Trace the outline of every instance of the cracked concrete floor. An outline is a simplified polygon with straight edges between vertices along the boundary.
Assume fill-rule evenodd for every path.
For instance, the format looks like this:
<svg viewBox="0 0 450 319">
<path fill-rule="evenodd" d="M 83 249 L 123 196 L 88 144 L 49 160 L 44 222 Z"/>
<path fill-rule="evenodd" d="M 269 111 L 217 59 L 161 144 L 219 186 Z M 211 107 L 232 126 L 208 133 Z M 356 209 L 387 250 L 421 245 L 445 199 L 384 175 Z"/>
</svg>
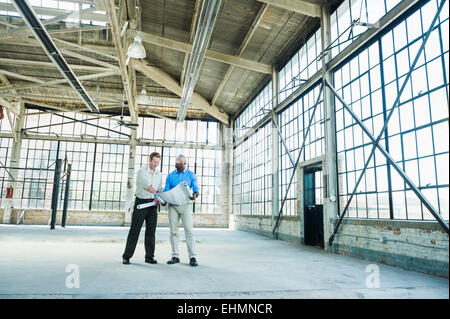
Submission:
<svg viewBox="0 0 450 319">
<path fill-rule="evenodd" d="M 381 264 L 377 264 L 379 268 L 379 288 L 366 288 L 366 279 L 369 274 L 365 268 L 373 262 L 351 257 L 327 253 L 317 248 L 297 245 L 267 238 L 244 232 L 227 229 L 195 229 L 199 267 L 189 267 L 183 231 L 180 227 L 180 264 L 167 265 L 166 261 L 170 258 L 169 228 L 157 228 L 155 257 L 159 263 L 155 265 L 144 263 L 144 226 L 131 265 L 123 265 L 121 257 L 129 227 L 69 226 L 65 229 L 58 227 L 51 231 L 48 226 L 12 225 L 1 224 L 0 229 L 0 298 L 144 298 L 205 299 L 234 298 L 238 299 L 329 298 L 403 298 L 449 298 L 449 280 Z M 69 288 L 76 274 L 75 268 L 79 270 L 79 288 Z"/>
</svg>

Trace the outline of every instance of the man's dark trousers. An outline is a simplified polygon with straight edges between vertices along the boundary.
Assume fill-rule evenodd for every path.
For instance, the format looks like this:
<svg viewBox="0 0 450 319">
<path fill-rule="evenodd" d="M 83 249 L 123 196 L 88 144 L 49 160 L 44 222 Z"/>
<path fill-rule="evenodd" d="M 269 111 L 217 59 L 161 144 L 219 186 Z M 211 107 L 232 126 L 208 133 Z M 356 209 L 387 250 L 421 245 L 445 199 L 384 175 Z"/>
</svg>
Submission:
<svg viewBox="0 0 450 319">
<path fill-rule="evenodd" d="M 137 205 L 150 202 L 153 200 L 145 199 L 141 199 L 136 197 L 136 198 L 132 215 L 131 226 L 128 234 L 126 246 L 123 256 L 124 259 L 130 259 L 133 255 L 138 241 L 139 235 L 144 221 L 144 219 L 146 223 L 145 240 L 145 251 L 146 253 L 145 258 L 154 258 L 155 242 L 155 234 L 157 223 L 157 206 L 153 206 L 142 209 L 137 209 Z"/>
</svg>

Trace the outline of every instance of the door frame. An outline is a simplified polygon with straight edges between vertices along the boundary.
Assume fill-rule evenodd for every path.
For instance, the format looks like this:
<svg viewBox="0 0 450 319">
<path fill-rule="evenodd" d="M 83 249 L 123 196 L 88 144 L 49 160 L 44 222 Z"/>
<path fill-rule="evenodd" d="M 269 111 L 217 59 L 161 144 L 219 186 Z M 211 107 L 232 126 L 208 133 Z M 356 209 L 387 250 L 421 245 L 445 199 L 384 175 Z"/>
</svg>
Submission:
<svg viewBox="0 0 450 319">
<path fill-rule="evenodd" d="M 305 170 L 312 167 L 316 167 L 321 168 L 322 172 L 323 196 L 323 206 L 324 216 L 323 220 L 324 230 L 324 245 L 326 251 L 326 240 L 327 232 L 325 228 L 326 215 L 325 212 L 327 208 L 327 201 L 325 200 L 327 192 L 327 185 L 326 180 L 327 176 L 326 167 L 326 160 L 325 155 L 318 157 L 300 163 L 297 169 L 297 209 L 299 220 L 300 226 L 299 228 L 301 243 L 305 245 L 304 236 L 304 174 Z"/>
</svg>

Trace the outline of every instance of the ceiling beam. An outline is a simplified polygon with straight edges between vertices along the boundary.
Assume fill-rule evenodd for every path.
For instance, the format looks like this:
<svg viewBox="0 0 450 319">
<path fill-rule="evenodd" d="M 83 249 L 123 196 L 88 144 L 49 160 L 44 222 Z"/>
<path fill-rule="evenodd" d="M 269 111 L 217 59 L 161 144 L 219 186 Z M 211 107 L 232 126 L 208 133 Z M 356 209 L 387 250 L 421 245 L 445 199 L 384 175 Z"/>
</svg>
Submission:
<svg viewBox="0 0 450 319">
<path fill-rule="evenodd" d="M 142 9 L 139 2 L 135 0 L 127 0 L 123 2 L 124 7 L 126 4 L 126 14 L 122 20 L 129 21 L 129 27 L 132 31 L 136 31 L 140 24 L 140 21 Z M 134 95 L 136 105 L 134 106 L 136 110 L 135 117 L 131 116 L 131 121 L 137 123 L 139 114 L 139 106 L 137 105 L 136 98 L 138 93 L 137 90 L 137 84 L 136 71 L 131 64 L 128 69 L 128 75 L 131 82 L 130 84 L 133 97 Z M 129 37 L 125 36 L 122 43 L 125 43 L 125 48 L 129 47 L 133 40 Z M 129 30 L 126 30 L 127 35 L 129 32 Z"/>
<path fill-rule="evenodd" d="M 309 16 L 314 17 L 320 18 L 321 14 L 321 6 L 315 3 L 303 0 L 258 0 L 258 1 L 277 7 Z"/>
<path fill-rule="evenodd" d="M 15 93 L 13 94 L 7 93 L 1 95 L 5 97 L 10 99 L 15 100 L 22 98 L 34 99 L 43 100 L 47 100 L 58 101 L 58 104 L 67 104 L 72 103 L 70 104 L 78 103 L 81 107 L 83 104 L 79 100 L 79 99 L 74 96 L 65 96 L 43 95 L 37 95 L 25 94 Z M 121 103 L 121 101 L 108 99 L 100 96 L 95 100 L 100 104 L 114 103 L 116 104 Z M 40 101 L 35 101 L 38 102 Z"/>
<path fill-rule="evenodd" d="M 100 10 L 105 10 L 107 14 L 108 20 L 111 27 L 111 32 L 116 50 L 116 52 L 118 59 L 120 71 L 122 78 L 124 89 L 126 93 L 131 117 L 137 119 L 137 112 L 135 102 L 135 98 L 132 93 L 132 89 L 126 63 L 125 53 L 122 45 L 122 41 L 120 35 L 120 31 L 118 19 L 114 0 L 95 0 L 96 7 Z"/>
<path fill-rule="evenodd" d="M 66 54 L 66 55 L 80 59 L 80 60 L 90 62 L 90 63 L 99 65 L 109 69 L 115 70 L 119 70 L 120 69 L 116 66 L 109 63 L 105 62 L 80 54 L 74 52 L 66 49 L 60 49 L 62 53 Z"/>
<path fill-rule="evenodd" d="M 65 46 L 69 46 L 73 48 L 88 52 L 94 53 L 100 55 L 110 58 L 112 60 L 117 61 L 118 59 L 117 57 L 106 53 L 106 49 L 108 49 L 108 52 L 113 52 L 111 51 L 115 49 L 113 47 L 105 46 L 99 46 L 97 45 L 93 47 L 91 47 L 85 44 L 83 46 L 60 39 L 55 38 L 54 41 L 62 44 Z"/>
<path fill-rule="evenodd" d="M 258 13 L 252 23 L 252 25 L 246 35 L 242 43 L 237 52 L 238 57 L 243 53 L 260 22 L 263 16 L 267 10 L 268 6 L 267 4 L 263 4 L 260 9 Z M 221 82 L 211 102 L 214 105 L 222 92 L 231 75 L 235 68 L 235 65 L 230 65 Z"/>
<path fill-rule="evenodd" d="M 35 12 L 39 15 L 44 15 L 57 17 L 66 14 L 73 14 L 73 13 L 77 14 L 79 12 L 74 12 L 69 10 L 50 8 L 31 6 Z M 105 22 L 107 21 L 104 14 L 89 12 L 84 14 L 84 19 Z M 5 11 L 18 12 L 14 5 L 9 3 L 0 3 L 0 11 Z"/>
<path fill-rule="evenodd" d="M 10 113 L 10 109 L 6 108 L 6 112 L 11 129 L 11 130 L 13 134 L 13 139 L 16 143 L 17 139 L 17 135 L 18 135 L 16 130 L 14 128 L 14 122 L 12 118 Z"/>
<path fill-rule="evenodd" d="M 91 113 L 83 112 L 79 110 L 74 110 L 65 108 L 55 105 L 27 100 L 28 99 L 20 99 L 22 102 L 32 104 L 32 105 L 44 107 L 52 109 L 58 111 L 52 112 L 47 112 L 50 113 L 67 112 L 71 112 L 89 116 L 92 117 L 101 119 L 116 120 L 120 120 L 114 118 L 100 115 L 93 113 Z M 88 109 L 86 108 L 82 108 L 86 110 Z M 29 115 L 34 115 L 32 114 L 26 114 Z M 104 109 L 106 108 L 102 108 L 100 109 Z"/>
<path fill-rule="evenodd" d="M 20 114 L 20 105 L 15 105 L 6 100 L 1 97 L 0 98 L 0 103 L 6 108 L 6 112 L 13 136 L 13 139 L 16 143 L 17 139 L 17 133 L 15 129 L 14 128 L 14 123 L 10 113 L 14 113 L 17 116 L 21 115 Z M 0 72 L 0 79 L 3 83 L 4 85 L 9 86 L 10 84 L 9 80 L 2 74 Z"/>
<path fill-rule="evenodd" d="M 46 85 L 48 84 L 44 81 L 28 76 L 19 74 L 15 72 L 8 71 L 6 70 L 0 69 L 0 73 L 16 78 L 23 80 L 32 82 L 44 85 Z M 6 88 L 5 87 L 1 87 L 3 88 L 0 88 L 0 91 L 2 91 Z M 13 88 L 9 88 L 7 89 L 11 89 Z"/>
<path fill-rule="evenodd" d="M 11 24 L 5 21 L 1 21 L 0 19 L 0 24 L 4 25 L 10 28 L 18 28 L 19 26 Z"/>
<path fill-rule="evenodd" d="M 142 10 L 136 10 L 136 0 L 127 0 L 126 3 L 128 16 L 130 23 L 130 28 L 134 30 L 136 30 L 138 26 L 138 19 L 137 12 Z"/>
<path fill-rule="evenodd" d="M 0 65 L 26 66 L 30 67 L 51 68 L 56 68 L 56 64 L 49 62 L 36 61 L 28 60 L 14 59 L 4 58 L 0 58 Z M 80 71 L 89 72 L 100 72 L 105 71 L 103 72 L 109 71 L 109 68 L 92 66 L 82 65 L 70 64 L 71 69 Z"/>
<path fill-rule="evenodd" d="M 12 0 L 15 8 L 19 11 L 22 18 L 34 36 L 40 43 L 49 58 L 58 66 L 58 70 L 77 93 L 91 111 L 92 112 L 98 112 L 97 106 L 95 105 L 77 77 L 57 48 L 36 14 L 36 12 L 30 7 L 28 2 L 23 0 Z"/>
<path fill-rule="evenodd" d="M 52 30 L 48 30 L 48 33 L 51 34 L 57 35 L 57 34 L 81 32 L 85 32 L 96 31 L 105 30 L 111 28 L 107 25 L 105 26 L 88 26 L 77 28 L 65 28 Z"/>
<path fill-rule="evenodd" d="M 38 84 L 19 86 L 0 87 L 0 92 L 8 91 L 12 90 L 27 89 L 40 87 L 47 86 L 51 86 L 62 87 L 57 84 L 63 84 L 67 83 L 67 79 L 61 79 L 50 81 L 48 82 L 32 78 L 33 77 L 25 76 L 21 75 L 0 69 L 0 73 L 4 73 L 4 74 L 19 78 L 20 79 L 37 83 Z M 106 72 L 81 76 L 77 77 L 79 81 L 93 79 L 115 75 L 116 75 L 120 72 L 111 70 Z"/>
<path fill-rule="evenodd" d="M 0 103 L 1 105 L 6 107 L 6 109 L 7 109 L 13 113 L 17 115 L 19 115 L 20 111 L 19 108 L 15 107 L 11 102 L 4 99 L 5 98 L 0 97 Z"/>
<path fill-rule="evenodd" d="M 201 7 L 202 1 L 203 0 L 196 0 L 194 10 L 193 17 L 191 23 L 190 31 L 189 36 L 189 43 L 192 44 L 194 38 L 195 32 L 195 30 L 197 23 Z M 182 72 L 180 78 L 180 85 L 184 85 L 186 69 L 187 69 L 187 65 L 189 58 L 189 54 L 190 53 L 186 52 L 184 58 Z"/>
<path fill-rule="evenodd" d="M 29 116 L 43 114 L 54 114 L 62 112 L 71 112 L 89 116 L 97 118 L 117 121 L 120 119 L 116 118 L 110 117 L 83 112 L 83 110 L 87 110 L 86 108 L 82 108 L 74 110 L 72 109 L 67 109 L 59 106 L 46 103 L 37 102 L 20 99 L 20 101 L 34 105 L 49 108 L 54 111 L 48 111 L 29 113 L 25 115 Z M 175 118 L 170 118 L 156 112 L 146 109 L 144 114 L 147 114 L 164 119 L 171 120 L 175 121 Z M 99 108 L 101 110 L 116 108 L 117 106 L 108 106 Z M 176 114 L 176 110 L 174 113 Z"/>
<path fill-rule="evenodd" d="M 17 96 L 29 96 L 34 98 L 38 98 L 57 99 L 79 101 L 73 96 L 65 93 L 73 93 L 68 85 L 62 85 L 57 88 L 52 88 L 50 92 L 48 91 L 40 91 L 37 93 L 32 93 L 21 91 L 24 93 L 20 93 L 15 94 L 14 91 L 6 93 L 0 93 L 2 97 L 7 98 Z M 111 88 L 101 88 L 99 92 L 93 87 L 87 87 L 89 94 L 102 103 L 107 101 L 122 104 L 123 98 L 123 89 L 119 88 L 115 89 Z M 151 93 L 150 98 L 158 98 L 179 99 L 179 97 L 168 91 L 165 93 Z M 24 84 L 24 81 L 19 81 L 18 84 Z"/>
<path fill-rule="evenodd" d="M 109 58 L 113 60 L 117 60 L 117 57 L 110 54 L 116 54 L 114 46 L 103 45 L 83 44 L 83 46 L 78 45 L 67 40 L 58 39 L 53 37 L 52 40 L 55 42 L 60 42 L 66 45 L 61 47 L 69 47 L 74 48 L 79 51 L 86 52 L 84 51 L 95 53 L 99 55 L 107 56 Z M 24 38 L 20 39 L 16 38 L 8 38 L 0 40 L 0 45 L 13 45 L 31 47 L 37 47 L 41 48 L 40 43 L 36 39 L 32 38 Z"/>
<path fill-rule="evenodd" d="M 89 7 L 91 8 L 84 9 L 80 11 L 76 11 L 68 12 L 58 16 L 48 19 L 41 21 L 41 22 L 44 26 L 56 23 L 66 19 L 68 19 L 74 16 L 82 16 L 87 13 L 92 12 L 96 10 L 95 7 Z M 28 33 L 26 34 L 31 34 L 31 30 L 25 25 L 24 26 L 18 27 L 3 33 L 0 33 L 0 38 L 3 37 L 14 36 L 16 33 L 21 32 Z"/>
<path fill-rule="evenodd" d="M 130 62 L 136 70 L 142 73 L 154 81 L 165 87 L 177 95 L 181 97 L 183 89 L 183 87 L 179 85 L 177 81 L 175 80 L 169 75 L 159 68 L 152 66 L 137 60 L 133 60 Z M 225 113 L 221 111 L 218 107 L 210 104 L 207 100 L 197 93 L 193 91 L 191 102 L 194 106 L 202 110 L 227 125 L 229 125 L 229 116 Z"/>
<path fill-rule="evenodd" d="M 8 79 L 1 73 L 0 74 L 0 79 L 3 83 L 3 85 L 8 86 L 10 86 L 10 83 Z"/>
<path fill-rule="evenodd" d="M 271 74 L 272 67 L 269 65 L 253 61 L 236 56 L 231 55 L 208 49 L 207 49 L 205 54 L 205 58 L 219 62 L 234 65 L 241 68 L 247 69 L 258 72 L 267 74 Z M 185 53 L 191 52 L 192 46 L 191 44 L 170 39 L 148 33 L 144 32 L 139 32 L 143 42 L 149 43 L 155 45 L 171 49 L 177 51 Z M 130 31 L 130 37 L 136 35 L 131 32 Z"/>
</svg>

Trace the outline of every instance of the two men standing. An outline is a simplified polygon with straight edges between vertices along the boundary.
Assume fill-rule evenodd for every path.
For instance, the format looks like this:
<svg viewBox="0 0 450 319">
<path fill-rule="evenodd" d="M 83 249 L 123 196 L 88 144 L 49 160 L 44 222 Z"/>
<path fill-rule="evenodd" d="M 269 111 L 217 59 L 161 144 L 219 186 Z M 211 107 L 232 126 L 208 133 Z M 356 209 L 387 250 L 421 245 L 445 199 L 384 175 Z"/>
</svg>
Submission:
<svg viewBox="0 0 450 319">
<path fill-rule="evenodd" d="M 153 206 L 138 210 L 137 205 L 153 201 L 153 194 L 162 191 L 162 180 L 161 173 L 156 169 L 159 164 L 161 157 L 159 153 L 154 152 L 150 154 L 149 165 L 141 168 L 137 171 L 136 186 L 136 198 L 132 215 L 131 225 L 128 236 L 125 251 L 123 255 L 123 264 L 130 264 L 129 259 L 133 256 L 142 226 L 144 220 L 146 221 L 145 242 L 145 262 L 155 264 L 158 262 L 154 259 L 155 241 L 155 233 L 157 222 L 157 207 L 159 203 Z M 190 266 L 197 266 L 195 247 L 195 242 L 193 235 L 192 204 L 188 202 L 187 204 L 181 205 L 168 204 L 168 210 L 170 233 L 170 239 L 172 251 L 172 258 L 166 263 L 173 264 L 180 262 L 178 251 L 178 223 L 181 218 L 185 232 L 190 262 Z M 181 154 L 176 160 L 176 170 L 171 173 L 167 176 L 164 191 L 167 191 L 175 187 L 182 182 L 186 182 L 193 192 L 191 200 L 195 200 L 199 195 L 199 190 L 196 176 L 193 172 L 185 168 L 186 162 L 186 158 Z"/>
</svg>

